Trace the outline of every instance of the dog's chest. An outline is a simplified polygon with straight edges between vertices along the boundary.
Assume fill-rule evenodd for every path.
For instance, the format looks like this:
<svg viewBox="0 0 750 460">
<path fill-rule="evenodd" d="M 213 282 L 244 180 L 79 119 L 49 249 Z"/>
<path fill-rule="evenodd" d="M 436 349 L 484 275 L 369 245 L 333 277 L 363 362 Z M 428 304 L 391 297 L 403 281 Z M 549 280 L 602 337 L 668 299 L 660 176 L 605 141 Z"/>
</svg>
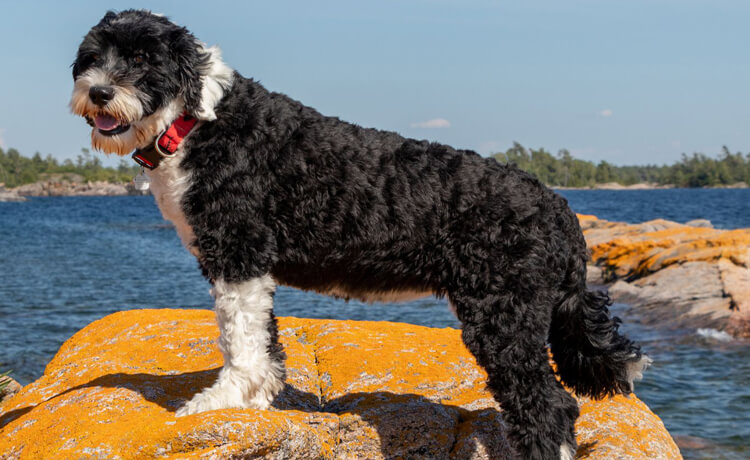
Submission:
<svg viewBox="0 0 750 460">
<path fill-rule="evenodd" d="M 194 243 L 195 236 L 191 226 L 189 225 L 182 206 L 182 200 L 191 183 L 190 174 L 179 166 L 185 153 L 184 148 L 179 148 L 172 157 L 163 159 L 157 168 L 147 173 L 151 182 L 150 186 L 151 191 L 162 214 L 165 219 L 171 221 L 174 225 L 183 245 L 194 255 L 198 257 L 198 250 Z"/>
</svg>

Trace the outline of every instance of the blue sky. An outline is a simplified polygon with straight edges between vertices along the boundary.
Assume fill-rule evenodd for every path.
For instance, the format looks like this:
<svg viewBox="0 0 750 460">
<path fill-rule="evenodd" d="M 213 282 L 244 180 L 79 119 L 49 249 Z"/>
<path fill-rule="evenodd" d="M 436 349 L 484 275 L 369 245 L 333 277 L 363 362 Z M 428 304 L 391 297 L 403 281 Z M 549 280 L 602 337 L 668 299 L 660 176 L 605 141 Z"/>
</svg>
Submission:
<svg viewBox="0 0 750 460">
<path fill-rule="evenodd" d="M 513 141 L 554 152 L 567 147 L 576 157 L 619 164 L 672 163 L 683 152 L 717 153 L 723 144 L 733 151 L 750 151 L 750 1 L 637 0 L 497 1 L 444 0 L 308 1 L 229 2 L 224 0 L 127 2 L 108 1 L 24 2 L 0 0 L 0 145 L 30 155 L 37 151 L 62 159 L 75 157 L 88 143 L 89 127 L 68 112 L 67 104 L 72 86 L 70 66 L 83 35 L 109 9 L 146 8 L 165 14 L 194 32 L 204 42 L 221 46 L 227 64 L 275 91 L 283 92 L 327 114 L 370 127 L 393 130 L 407 136 L 438 141 L 487 154 L 510 147 Z"/>
</svg>

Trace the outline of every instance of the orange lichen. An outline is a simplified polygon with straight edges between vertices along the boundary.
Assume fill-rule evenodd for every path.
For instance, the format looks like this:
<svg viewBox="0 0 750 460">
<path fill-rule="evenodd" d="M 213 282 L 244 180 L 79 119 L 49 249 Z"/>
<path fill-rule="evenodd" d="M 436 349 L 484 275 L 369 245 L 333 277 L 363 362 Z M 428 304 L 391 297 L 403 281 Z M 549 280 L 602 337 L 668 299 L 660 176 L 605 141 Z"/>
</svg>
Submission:
<svg viewBox="0 0 750 460">
<path fill-rule="evenodd" d="M 591 263 L 602 267 L 599 278 L 607 282 L 623 279 L 636 282 L 628 288 L 630 300 L 639 299 L 649 302 L 643 292 L 650 292 L 652 297 L 659 296 L 664 308 L 669 309 L 671 305 L 679 304 L 683 307 L 689 305 L 689 309 L 675 315 L 681 315 L 689 321 L 696 321 L 687 317 L 691 315 L 710 320 L 722 318 L 719 323 L 707 327 L 716 327 L 738 337 L 750 337 L 750 290 L 750 229 L 723 230 L 685 225 L 659 219 L 635 225 L 592 219 L 588 216 L 579 216 L 591 254 Z M 702 284 L 706 288 L 692 291 L 690 295 L 683 295 L 684 286 L 679 277 L 693 276 L 700 270 L 713 276 Z M 689 296 L 699 296 L 704 300 L 701 305 Z M 650 291 L 638 291 L 642 286 L 650 286 Z"/>
<path fill-rule="evenodd" d="M 585 434 L 596 440 L 596 444 L 592 447 L 580 442 L 578 459 L 609 458 L 657 458 L 657 456 L 680 456 L 676 447 L 669 452 L 660 451 L 663 447 L 660 442 L 654 438 L 653 433 L 661 430 L 663 426 L 662 422 L 656 416 L 650 417 L 643 417 L 640 412 L 649 410 L 644 403 L 632 396 L 628 397 L 617 395 L 617 396 L 593 403 L 584 403 L 581 407 L 581 414 L 576 426 L 579 439 Z M 628 442 L 622 445 L 625 438 Z M 649 455 L 644 456 L 648 451 Z"/>
<path fill-rule="evenodd" d="M 698 261 L 716 262 L 724 258 L 739 266 L 750 267 L 750 229 L 727 231 L 673 224 L 652 222 L 639 225 L 618 224 L 604 229 L 598 229 L 594 239 L 592 231 L 584 233 L 589 240 L 595 240 L 591 247 L 591 261 L 605 268 L 608 279 L 641 277 L 675 264 Z M 642 231 L 649 226 L 668 227 L 655 231 Z M 611 239 L 606 239 L 607 234 L 613 235 Z"/>
<path fill-rule="evenodd" d="M 599 220 L 598 217 L 594 216 L 595 215 L 580 214 L 576 214 L 576 215 L 580 222 L 589 221 Z"/>
<path fill-rule="evenodd" d="M 280 318 L 280 339 L 287 353 L 288 385 L 269 411 L 229 409 L 176 418 L 173 413 L 180 404 L 215 379 L 223 358 L 215 346 L 218 333 L 212 312 L 203 310 L 136 310 L 114 314 L 94 322 L 68 340 L 47 367 L 44 375 L 0 407 L 0 458 L 222 458 L 236 456 L 255 458 L 379 458 L 390 457 L 487 458 L 487 452 L 510 453 L 498 407 L 484 387 L 485 374 L 461 343 L 459 330 L 435 329 L 389 322 L 365 322 Z M 618 397 L 597 402 L 582 398 L 582 415 L 577 426 L 582 458 L 610 458 L 612 454 L 637 458 L 679 458 L 679 451 L 657 417 L 635 398 Z"/>
</svg>

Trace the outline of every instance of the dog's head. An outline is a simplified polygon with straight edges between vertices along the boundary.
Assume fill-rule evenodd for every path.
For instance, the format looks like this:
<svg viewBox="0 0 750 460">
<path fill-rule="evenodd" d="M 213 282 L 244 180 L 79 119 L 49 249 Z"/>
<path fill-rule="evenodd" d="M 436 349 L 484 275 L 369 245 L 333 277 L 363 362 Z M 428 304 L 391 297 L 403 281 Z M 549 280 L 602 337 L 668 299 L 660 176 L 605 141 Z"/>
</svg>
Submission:
<svg viewBox="0 0 750 460">
<path fill-rule="evenodd" d="M 84 117 L 92 127 L 92 146 L 97 150 L 124 155 L 137 148 L 144 148 L 176 118 L 185 111 L 199 119 L 212 120 L 216 118 L 214 107 L 231 84 L 233 72 L 222 62 L 217 48 L 207 48 L 184 28 L 174 24 L 164 17 L 141 10 L 128 10 L 119 13 L 109 12 L 87 34 L 79 48 L 73 67 L 74 88 L 70 104 L 71 110 L 76 114 Z"/>
</svg>

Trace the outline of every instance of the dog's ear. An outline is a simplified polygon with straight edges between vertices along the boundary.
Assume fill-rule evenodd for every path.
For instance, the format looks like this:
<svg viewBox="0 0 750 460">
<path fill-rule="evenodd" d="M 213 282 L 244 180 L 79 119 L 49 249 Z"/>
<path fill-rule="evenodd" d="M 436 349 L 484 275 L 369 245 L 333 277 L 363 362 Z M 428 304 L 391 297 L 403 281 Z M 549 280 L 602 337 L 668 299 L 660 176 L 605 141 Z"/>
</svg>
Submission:
<svg viewBox="0 0 750 460">
<path fill-rule="evenodd" d="M 80 74 L 85 67 L 92 63 L 93 60 L 96 53 L 91 50 L 85 50 L 81 47 L 77 54 L 76 59 L 71 66 L 73 75 L 74 78 Z M 96 36 L 97 30 L 105 27 L 110 24 L 117 15 L 114 11 L 110 10 L 105 15 L 92 29 L 85 37 L 83 45 L 85 45 L 92 40 L 90 38 Z"/>
<path fill-rule="evenodd" d="M 210 56 L 204 52 L 202 47 L 195 37 L 185 29 L 181 28 L 173 33 L 171 39 L 171 49 L 175 55 L 175 59 L 178 67 L 177 74 L 181 90 L 181 94 L 184 100 L 185 108 L 188 113 L 193 114 L 200 110 L 202 85 L 202 76 L 207 70 L 209 66 L 208 61 Z"/>
<path fill-rule="evenodd" d="M 112 10 L 109 10 L 96 26 L 93 26 L 96 28 L 103 27 L 110 24 L 112 21 L 117 15 L 117 13 Z"/>
</svg>

